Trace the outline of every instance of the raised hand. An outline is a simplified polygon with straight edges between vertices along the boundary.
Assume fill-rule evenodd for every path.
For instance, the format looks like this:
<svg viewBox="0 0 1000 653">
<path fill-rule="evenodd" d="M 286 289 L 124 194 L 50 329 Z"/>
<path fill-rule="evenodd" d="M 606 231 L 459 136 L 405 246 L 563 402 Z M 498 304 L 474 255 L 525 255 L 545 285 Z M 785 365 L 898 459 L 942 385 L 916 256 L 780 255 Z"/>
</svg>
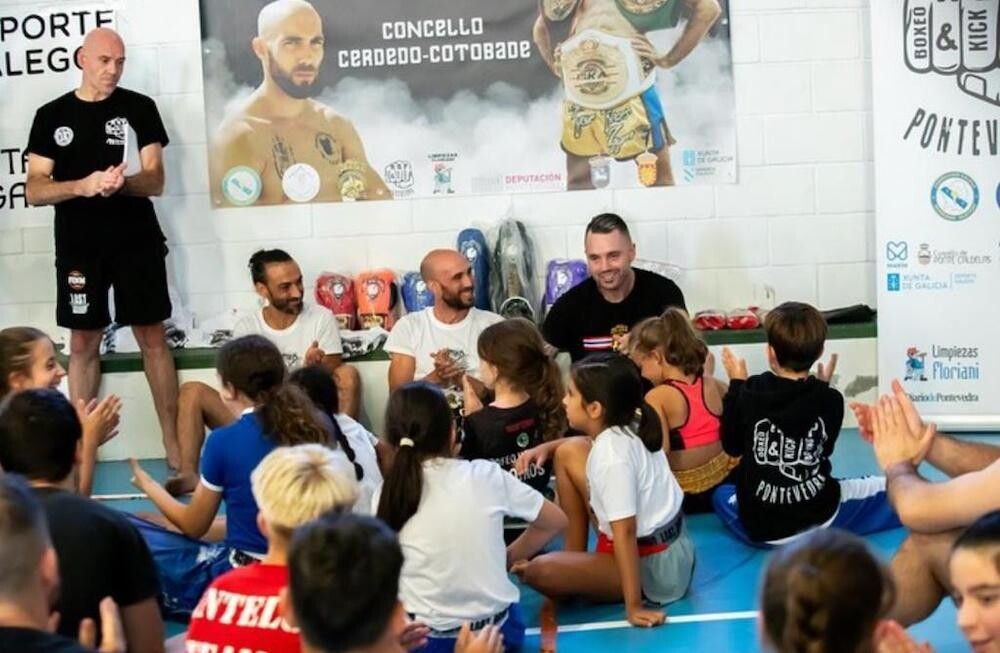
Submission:
<svg viewBox="0 0 1000 653">
<path fill-rule="evenodd" d="M 745 380 L 748 376 L 747 366 L 745 360 L 736 356 L 728 347 L 724 347 L 722 351 L 722 362 L 725 369 L 730 380 Z"/>
<path fill-rule="evenodd" d="M 839 357 L 838 354 L 834 353 L 830 357 L 828 362 L 825 366 L 821 361 L 818 365 L 818 369 L 816 374 L 816 378 L 829 384 L 834 376 Z"/>
<path fill-rule="evenodd" d="M 875 648 L 877 653 L 934 653 L 929 643 L 918 644 L 901 625 L 894 621 L 883 621 L 877 625 L 875 635 Z"/>
<path fill-rule="evenodd" d="M 463 399 L 463 414 L 467 416 L 479 411 L 483 408 L 483 403 L 471 378 L 467 375 L 462 375 Z"/>
<path fill-rule="evenodd" d="M 77 400 L 75 407 L 83 428 L 83 442 L 85 447 L 98 448 L 112 439 L 118 434 L 122 404 L 121 398 L 115 395 L 109 395 L 99 402 L 95 398 L 86 404 L 82 399 Z"/>
<path fill-rule="evenodd" d="M 860 436 L 869 443 L 873 443 L 872 420 L 872 407 L 862 402 L 852 402 L 848 404 L 855 417 L 858 427 Z"/>
<path fill-rule="evenodd" d="M 92 619 L 85 619 L 81 622 L 79 630 L 79 643 L 86 648 L 94 650 L 100 653 L 126 653 L 127 646 L 122 623 L 117 604 L 109 597 L 105 597 L 100 604 L 100 620 L 101 646 L 96 648 L 97 630 L 96 625 Z"/>
<path fill-rule="evenodd" d="M 130 458 L 129 463 L 132 474 L 130 481 L 136 488 L 144 492 L 147 492 L 146 488 L 148 488 L 151 483 L 155 483 L 155 481 L 141 466 L 135 458 Z"/>
<path fill-rule="evenodd" d="M 883 396 L 872 409 L 874 442 L 875 455 L 883 471 L 900 462 L 908 462 L 912 464 L 915 460 L 923 460 L 932 445 L 937 426 L 931 423 L 920 430 L 912 430 L 900 401 L 894 396 Z"/>
</svg>

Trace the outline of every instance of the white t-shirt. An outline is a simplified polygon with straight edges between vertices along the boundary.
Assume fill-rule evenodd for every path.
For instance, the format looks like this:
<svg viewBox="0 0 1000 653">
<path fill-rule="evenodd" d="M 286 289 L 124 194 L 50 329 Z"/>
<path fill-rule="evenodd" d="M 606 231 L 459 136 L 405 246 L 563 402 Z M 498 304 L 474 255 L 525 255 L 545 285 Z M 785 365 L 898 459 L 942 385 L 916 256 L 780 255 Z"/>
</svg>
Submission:
<svg viewBox="0 0 1000 653">
<path fill-rule="evenodd" d="M 391 353 L 405 354 L 414 358 L 416 363 L 415 379 L 421 379 L 434 370 L 432 354 L 444 349 L 454 349 L 466 353 L 467 371 L 470 376 L 478 376 L 479 364 L 477 343 L 480 334 L 489 326 L 504 319 L 500 316 L 491 312 L 472 308 L 464 320 L 454 324 L 446 324 L 438 320 L 433 313 L 433 306 L 420 311 L 408 314 L 400 319 L 392 329 L 384 346 L 384 350 Z"/>
<path fill-rule="evenodd" d="M 673 519 L 681 509 L 683 492 L 670 468 L 664 451 L 649 452 L 636 434 L 621 427 L 612 427 L 601 432 L 595 439 L 586 466 L 591 506 L 598 521 L 599 531 L 612 539 L 610 522 L 636 516 L 636 537 L 647 536 Z"/>
<path fill-rule="evenodd" d="M 503 537 L 503 519 L 509 515 L 532 523 L 538 517 L 544 502 L 543 496 L 490 461 L 435 458 L 423 464 L 423 489 L 418 511 L 404 526 L 398 536 L 405 558 L 400 581 L 400 598 L 407 612 L 437 631 L 459 628 L 465 622 L 489 617 L 519 601 L 519 592 L 508 576 L 506 565 L 506 548 Z"/>
<path fill-rule="evenodd" d="M 261 335 L 266 337 L 276 345 L 282 354 L 289 370 L 294 370 L 302 366 L 305 354 L 314 341 L 327 354 L 343 354 L 342 344 L 336 320 L 330 311 L 318 305 L 306 303 L 294 322 L 288 328 L 281 330 L 274 329 L 267 324 L 263 316 L 263 309 L 258 309 L 243 316 L 234 327 L 233 338 L 249 335 Z"/>
<path fill-rule="evenodd" d="M 359 483 L 359 494 L 358 499 L 353 509 L 353 513 L 370 515 L 375 513 L 375 507 L 372 502 L 374 497 L 382 487 L 383 479 L 378 463 L 375 447 L 377 438 L 359 423 L 345 414 L 335 414 L 337 423 L 355 454 L 355 460 L 361 467 L 363 471 L 363 477 Z"/>
</svg>

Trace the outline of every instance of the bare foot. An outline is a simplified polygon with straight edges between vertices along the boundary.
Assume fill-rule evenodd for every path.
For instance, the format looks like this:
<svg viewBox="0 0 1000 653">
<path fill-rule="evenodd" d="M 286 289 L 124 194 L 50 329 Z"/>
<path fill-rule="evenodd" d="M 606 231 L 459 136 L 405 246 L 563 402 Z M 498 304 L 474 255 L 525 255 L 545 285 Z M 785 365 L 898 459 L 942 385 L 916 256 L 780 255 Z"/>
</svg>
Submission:
<svg viewBox="0 0 1000 653">
<path fill-rule="evenodd" d="M 176 474 L 167 479 L 163 486 L 167 492 L 173 496 L 180 496 L 192 493 L 196 489 L 199 479 L 197 475 L 193 474 Z"/>
</svg>

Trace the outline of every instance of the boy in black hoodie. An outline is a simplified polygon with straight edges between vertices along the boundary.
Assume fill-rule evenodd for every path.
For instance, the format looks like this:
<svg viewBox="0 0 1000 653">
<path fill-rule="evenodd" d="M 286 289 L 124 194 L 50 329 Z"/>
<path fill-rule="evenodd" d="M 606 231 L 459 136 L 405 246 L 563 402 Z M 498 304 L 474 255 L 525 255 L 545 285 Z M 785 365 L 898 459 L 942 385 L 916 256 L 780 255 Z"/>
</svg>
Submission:
<svg viewBox="0 0 1000 653">
<path fill-rule="evenodd" d="M 731 382 L 724 400 L 721 424 L 723 448 L 731 456 L 742 456 L 734 485 L 721 486 L 712 498 L 716 512 L 737 538 L 754 546 L 781 545 L 816 527 L 838 527 L 862 535 L 901 526 L 887 500 L 885 478 L 836 479 L 832 476 L 830 460 L 844 417 L 844 397 L 828 384 L 836 364 L 835 354 L 826 368 L 820 363 L 817 376 L 810 375 L 810 370 L 822 354 L 828 326 L 820 313 L 807 303 L 787 302 L 767 313 L 764 325 L 768 341 L 767 353 L 771 371 L 748 378 L 746 363 L 724 348 L 723 362 Z"/>
</svg>

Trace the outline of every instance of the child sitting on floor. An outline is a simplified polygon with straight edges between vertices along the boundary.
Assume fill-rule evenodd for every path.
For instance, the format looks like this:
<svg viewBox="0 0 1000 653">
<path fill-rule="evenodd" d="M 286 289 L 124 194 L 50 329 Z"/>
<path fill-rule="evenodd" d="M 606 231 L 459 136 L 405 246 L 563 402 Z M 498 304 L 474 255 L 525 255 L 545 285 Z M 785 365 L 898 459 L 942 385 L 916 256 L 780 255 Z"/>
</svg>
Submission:
<svg viewBox="0 0 1000 653">
<path fill-rule="evenodd" d="M 275 345 L 262 336 L 250 335 L 230 341 L 219 350 L 216 363 L 222 387 L 221 396 L 240 418 L 234 423 L 215 430 L 208 437 L 201 460 L 201 479 L 189 504 L 185 504 L 174 498 L 132 458 L 133 485 L 148 496 L 169 522 L 189 538 L 202 538 L 208 533 L 222 503 L 226 504 L 224 546 L 210 547 L 194 539 L 182 538 L 152 523 L 134 520 L 146 538 L 157 561 L 168 610 L 182 614 L 190 611 L 210 581 L 230 569 L 259 561 L 266 555 L 267 543 L 257 524 L 258 507 L 251 490 L 251 473 L 266 455 L 277 447 L 311 443 L 330 446 L 331 436 L 319 421 L 317 411 L 303 391 L 285 381 L 286 371 L 283 357 Z"/>
<path fill-rule="evenodd" d="M 731 479 L 739 461 L 724 452 L 721 444 L 720 418 L 726 385 L 704 371 L 709 356 L 708 348 L 695 331 L 686 313 L 680 309 L 670 308 L 660 317 L 645 319 L 634 327 L 629 338 L 632 359 L 639 365 L 642 376 L 655 386 L 645 396 L 646 401 L 656 412 L 665 435 L 663 443 L 671 469 L 684 492 L 684 511 L 688 514 L 712 512 L 711 498 L 715 488 Z"/>
<path fill-rule="evenodd" d="M 556 451 L 556 470 L 560 501 L 576 531 L 581 524 L 586 533 L 589 503 L 596 518 L 599 533 L 596 553 L 588 553 L 584 548 L 546 554 L 531 560 L 517 560 L 511 568 L 524 582 L 547 596 L 579 596 L 611 602 L 624 600 L 629 623 L 636 626 L 653 626 L 665 622 L 664 612 L 644 608 L 644 600 L 666 605 L 683 597 L 691 581 L 694 563 L 694 547 L 685 530 L 681 508 L 683 493 L 670 470 L 662 444 L 660 421 L 645 401 L 639 372 L 629 359 L 618 354 L 595 354 L 573 365 L 564 401 L 570 426 L 587 435 L 583 438 L 571 438 Z"/>
<path fill-rule="evenodd" d="M 400 597 L 407 612 L 430 628 L 426 653 L 451 653 L 463 623 L 472 622 L 472 630 L 499 624 L 508 650 L 517 650 L 523 643 L 525 628 L 519 613 L 519 592 L 508 576 L 509 561 L 530 558 L 564 529 L 566 520 L 561 510 L 538 492 L 488 460 L 457 460 L 456 426 L 443 391 L 422 381 L 399 386 L 390 396 L 385 419 L 386 440 L 396 449 L 393 465 L 384 479 L 376 515 L 398 533 L 405 559 L 400 584 Z M 525 531 L 506 548 L 503 537 L 503 519 L 509 515 L 529 523 Z"/>
<path fill-rule="evenodd" d="M 190 651 L 225 650 L 249 650 L 273 653 L 298 653 L 301 648 L 299 632 L 284 620 L 279 600 L 288 583 L 287 552 L 293 530 L 332 510 L 350 510 L 358 495 L 358 485 L 354 479 L 354 470 L 333 451 L 322 445 L 308 444 L 291 447 L 279 447 L 265 457 L 251 475 L 252 491 L 260 510 L 257 521 L 268 542 L 267 556 L 259 563 L 235 569 L 216 579 L 208 588 L 194 612 L 186 638 L 186 649 Z M 416 642 L 426 633 L 416 632 Z"/>
<path fill-rule="evenodd" d="M 321 365 L 301 367 L 290 374 L 289 381 L 303 389 L 318 410 L 322 413 L 333 438 L 337 444 L 337 453 L 343 455 L 352 464 L 359 489 L 353 511 L 363 514 L 373 514 L 372 499 L 382 484 L 383 477 L 379 464 L 377 450 L 379 443 L 377 438 L 351 417 L 340 412 L 337 388 L 333 376 Z"/>
<path fill-rule="evenodd" d="M 548 493 L 552 454 L 559 445 L 567 427 L 562 398 L 564 393 L 559 368 L 546 353 L 541 335 L 534 323 L 522 318 L 514 318 L 491 325 L 480 334 L 478 341 L 480 365 L 479 377 L 485 386 L 494 392 L 493 402 L 481 407 L 471 387 L 467 386 L 461 455 L 467 459 L 490 459 L 543 494 Z"/>
<path fill-rule="evenodd" d="M 716 512 L 737 538 L 750 545 L 767 546 L 783 544 L 814 528 L 833 526 L 863 535 L 901 526 L 887 499 L 885 479 L 878 477 L 838 480 L 832 476 L 831 458 L 844 416 L 844 397 L 828 384 L 836 364 L 835 355 L 827 367 L 820 365 L 817 377 L 810 374 L 810 369 L 822 355 L 827 333 L 826 321 L 813 306 L 789 301 L 770 311 L 765 318 L 768 360 L 772 371 L 748 377 L 746 363 L 727 348 L 723 350 L 723 363 L 730 379 L 722 417 L 723 447 L 730 456 L 742 456 L 734 485 L 721 485 L 713 497 Z"/>
</svg>

